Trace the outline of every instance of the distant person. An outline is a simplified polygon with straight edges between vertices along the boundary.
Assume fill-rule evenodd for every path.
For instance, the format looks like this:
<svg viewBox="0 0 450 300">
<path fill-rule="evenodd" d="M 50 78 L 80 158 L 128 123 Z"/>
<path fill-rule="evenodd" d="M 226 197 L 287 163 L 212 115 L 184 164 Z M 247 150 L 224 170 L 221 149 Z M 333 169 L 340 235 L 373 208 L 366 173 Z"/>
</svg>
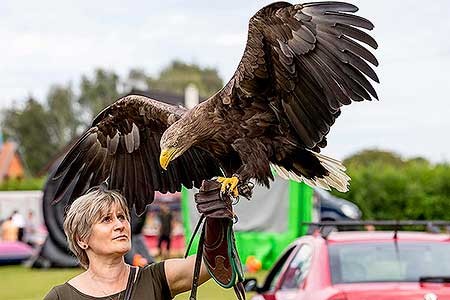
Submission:
<svg viewBox="0 0 450 300">
<path fill-rule="evenodd" d="M 20 214 L 18 210 L 14 210 L 12 216 L 12 221 L 17 228 L 18 228 L 18 231 L 17 240 L 22 241 L 23 241 L 24 235 L 25 221 L 24 217 Z"/>
<path fill-rule="evenodd" d="M 3 241 L 17 241 L 18 235 L 18 228 L 14 223 L 12 219 L 12 216 L 10 216 L 2 223 L 1 228 L 1 233 L 2 233 L 1 237 Z"/>
<path fill-rule="evenodd" d="M 170 253 L 171 239 L 172 225 L 172 221 L 173 217 L 170 208 L 165 204 L 161 204 L 160 208 L 160 212 L 158 216 L 160 221 L 159 239 L 158 243 L 159 253 L 162 257 L 168 257 Z M 164 251 L 163 253 L 162 243 L 165 242 L 166 246 L 166 255 Z"/>
<path fill-rule="evenodd" d="M 24 242 L 31 246 L 36 246 L 36 240 L 37 226 L 34 220 L 34 214 L 32 210 L 30 210 L 25 221 L 24 239 L 23 237 Z"/>
<path fill-rule="evenodd" d="M 370 232 L 375 231 L 376 231 L 376 230 L 375 226 L 371 224 L 368 224 L 364 226 L 366 230 L 367 231 L 372 231 Z"/>
<path fill-rule="evenodd" d="M 64 222 L 64 231 L 67 237 L 69 247 L 79 260 L 81 265 L 86 271 L 69 280 L 63 284 L 55 287 L 43 298 L 47 300 L 60 300 L 64 299 L 81 300 L 93 299 L 112 300 L 126 299 L 137 300 L 145 299 L 152 300 L 170 300 L 178 294 L 190 290 L 193 279 L 193 271 L 196 258 L 196 254 L 183 259 L 171 259 L 148 265 L 144 267 L 135 267 L 125 263 L 124 256 L 131 248 L 131 234 L 130 217 L 127 205 L 122 195 L 115 191 L 108 190 L 100 187 L 76 199 L 67 211 Z M 199 285 L 210 278 L 205 266 L 202 262 L 199 277 Z M 125 297 L 129 292 L 130 298 Z"/>
</svg>

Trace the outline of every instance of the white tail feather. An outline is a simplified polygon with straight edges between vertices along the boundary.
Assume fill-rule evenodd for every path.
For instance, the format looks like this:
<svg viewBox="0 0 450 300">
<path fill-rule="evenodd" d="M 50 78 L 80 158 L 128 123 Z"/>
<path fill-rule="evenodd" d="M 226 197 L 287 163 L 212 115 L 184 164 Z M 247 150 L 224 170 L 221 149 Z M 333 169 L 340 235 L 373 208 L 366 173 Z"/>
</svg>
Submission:
<svg viewBox="0 0 450 300">
<path fill-rule="evenodd" d="M 286 170 L 284 167 L 277 165 L 271 163 L 271 166 L 276 172 L 279 176 L 285 179 L 290 179 L 298 182 L 302 182 L 302 181 L 311 186 L 316 186 L 328 190 L 332 187 L 341 192 L 347 192 L 348 190 L 349 182 L 351 179 L 345 172 L 346 169 L 342 162 L 333 158 L 311 151 L 309 151 L 317 157 L 321 164 L 329 173 L 329 175 L 322 178 L 317 177 L 311 178 L 307 178 L 301 175 L 295 174 L 294 172 Z"/>
</svg>

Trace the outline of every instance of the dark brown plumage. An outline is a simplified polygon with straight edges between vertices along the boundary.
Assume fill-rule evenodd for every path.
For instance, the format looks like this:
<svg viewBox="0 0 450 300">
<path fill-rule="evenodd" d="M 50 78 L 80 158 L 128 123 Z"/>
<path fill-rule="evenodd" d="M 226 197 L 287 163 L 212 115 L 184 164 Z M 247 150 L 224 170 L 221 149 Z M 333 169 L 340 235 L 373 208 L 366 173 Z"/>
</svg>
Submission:
<svg viewBox="0 0 450 300">
<path fill-rule="evenodd" d="M 349 178 L 340 162 L 317 153 L 326 145 L 326 135 L 340 113 L 340 107 L 355 101 L 370 100 L 378 97 L 367 77 L 378 83 L 378 78 L 369 64 L 378 65 L 376 58 L 362 44 L 377 48 L 375 40 L 359 28 L 372 30 L 372 22 L 352 14 L 358 9 L 350 4 L 338 2 L 322 2 L 294 5 L 284 2 L 277 2 L 263 8 L 252 17 L 249 24 L 248 41 L 241 61 L 234 75 L 224 88 L 206 101 L 189 110 L 175 107 L 141 96 L 134 95 L 125 97 L 112 104 L 97 116 L 92 126 L 72 148 L 59 167 L 54 180 L 61 181 L 56 199 L 72 184 L 74 198 L 90 187 L 108 179 L 111 188 L 121 190 L 131 205 L 135 204 L 138 212 L 142 212 L 146 204 L 152 203 L 154 191 L 167 192 L 179 191 L 182 184 L 188 188 L 200 186 L 202 180 L 224 174 L 229 177 L 237 173 L 242 183 L 254 178 L 260 183 L 268 186 L 272 175 L 270 167 L 274 168 L 280 176 L 327 188 L 331 186 L 343 191 L 347 189 Z M 168 170 L 163 172 L 158 161 L 162 147 L 163 153 L 172 148 Z"/>
</svg>

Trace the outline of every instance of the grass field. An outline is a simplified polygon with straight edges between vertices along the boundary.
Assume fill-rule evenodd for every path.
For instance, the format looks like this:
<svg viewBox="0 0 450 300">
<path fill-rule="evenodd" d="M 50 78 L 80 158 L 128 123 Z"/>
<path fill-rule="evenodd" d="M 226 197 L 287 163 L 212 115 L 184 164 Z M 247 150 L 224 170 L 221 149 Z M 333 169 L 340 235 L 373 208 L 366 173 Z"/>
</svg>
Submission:
<svg viewBox="0 0 450 300">
<path fill-rule="evenodd" d="M 2 266 L 0 269 L 0 300 L 42 300 L 45 294 L 54 286 L 63 283 L 72 277 L 83 271 L 80 269 L 55 269 L 41 270 L 31 269 L 21 266 Z M 233 289 L 224 289 L 220 287 L 212 280 L 200 287 L 198 291 L 198 300 L 208 300 L 212 299 L 216 300 L 235 299 L 234 293 Z M 260 272 L 256 274 L 247 275 L 247 277 L 257 277 L 259 283 L 267 272 Z M 188 293 L 177 295 L 176 300 L 188 299 L 189 295 Z"/>
</svg>

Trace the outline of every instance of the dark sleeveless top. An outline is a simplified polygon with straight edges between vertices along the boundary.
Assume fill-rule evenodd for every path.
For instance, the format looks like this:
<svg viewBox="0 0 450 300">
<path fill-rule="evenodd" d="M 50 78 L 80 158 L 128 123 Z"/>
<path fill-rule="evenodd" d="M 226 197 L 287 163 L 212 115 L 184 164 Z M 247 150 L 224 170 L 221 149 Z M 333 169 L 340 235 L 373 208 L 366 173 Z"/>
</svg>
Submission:
<svg viewBox="0 0 450 300">
<path fill-rule="evenodd" d="M 131 298 L 133 300 L 167 300 L 172 299 L 165 274 L 164 267 L 164 262 L 155 263 L 139 269 L 136 281 Z M 101 297 L 96 297 L 90 296 L 81 292 L 66 282 L 53 288 L 45 297 L 44 300 L 116 300 L 123 300 L 125 292 L 124 291 L 112 295 Z"/>
</svg>

